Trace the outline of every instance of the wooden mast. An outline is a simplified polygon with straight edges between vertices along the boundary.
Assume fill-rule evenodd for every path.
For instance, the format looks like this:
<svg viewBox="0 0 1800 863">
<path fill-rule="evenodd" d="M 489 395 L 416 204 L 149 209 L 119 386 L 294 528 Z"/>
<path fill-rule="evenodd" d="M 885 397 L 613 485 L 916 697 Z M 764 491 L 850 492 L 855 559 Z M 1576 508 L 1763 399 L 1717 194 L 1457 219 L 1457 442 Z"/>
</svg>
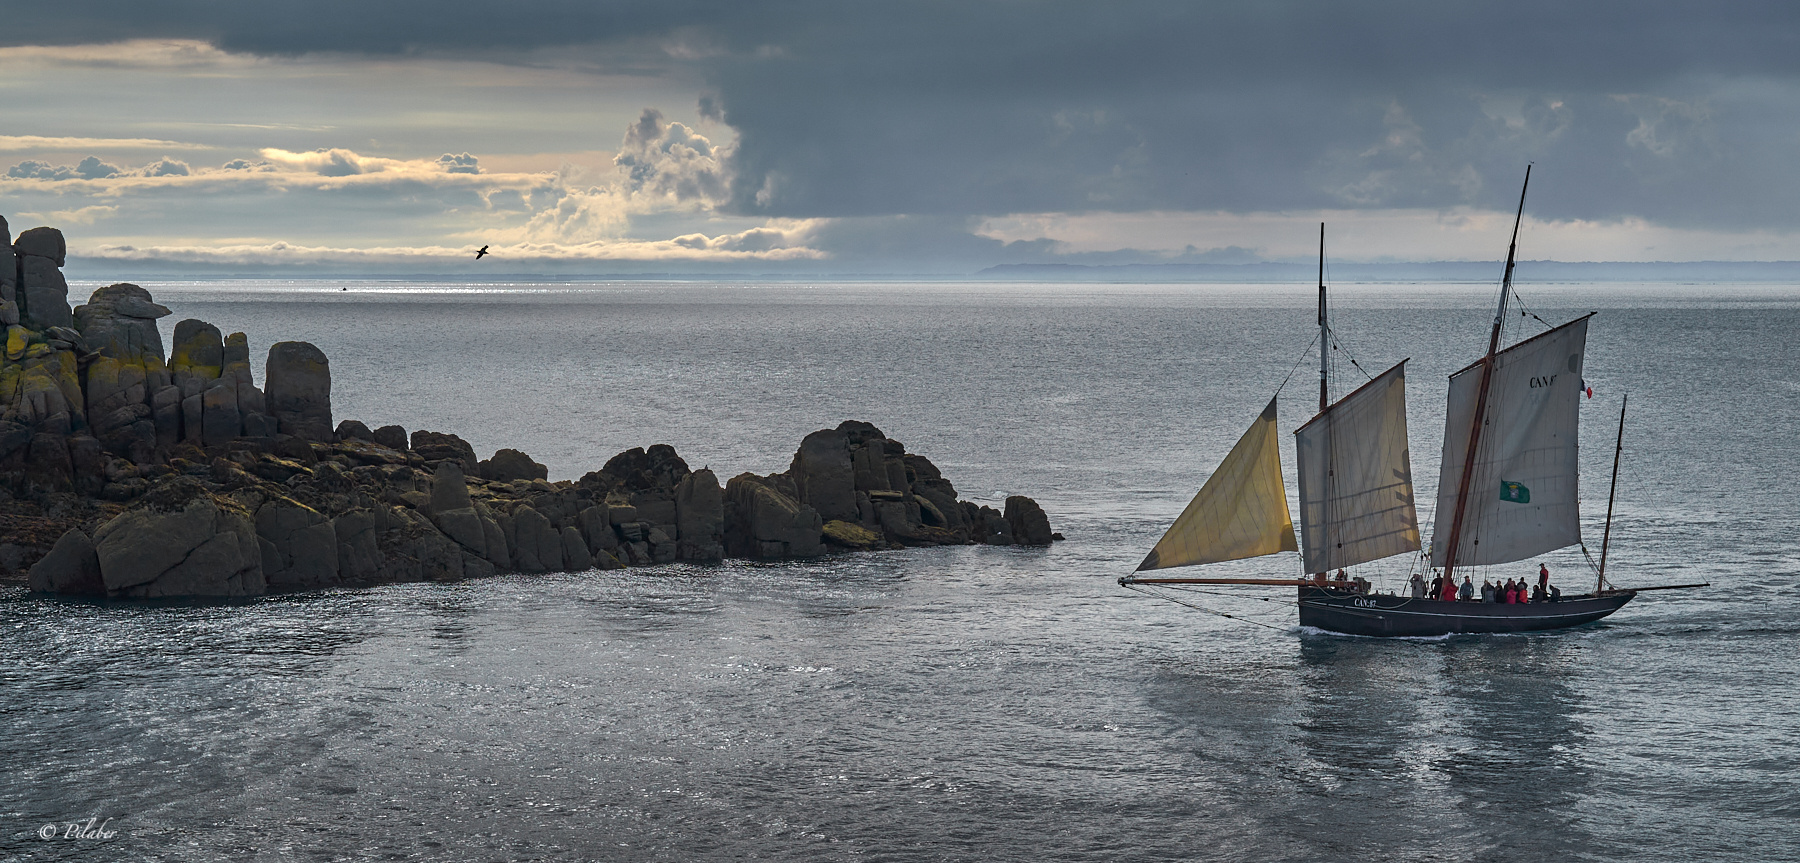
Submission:
<svg viewBox="0 0 1800 863">
<path fill-rule="evenodd" d="M 1595 595 L 1598 596 L 1605 588 L 1605 574 L 1616 493 L 1616 485 L 1619 471 L 1626 407 L 1628 403 L 1628 393 L 1622 399 L 1620 418 L 1615 448 L 1615 453 L 1606 520 L 1603 535 L 1602 552 L 1598 569 Z"/>
<path fill-rule="evenodd" d="M 1321 222 L 1318 277 L 1318 311 L 1320 364 L 1319 385 L 1319 414 L 1323 414 L 1329 407 L 1328 384 L 1328 362 L 1330 347 L 1330 339 L 1327 314 L 1327 297 L 1324 279 L 1325 235 L 1325 223 Z M 1327 577 L 1327 573 L 1321 572 L 1316 574 L 1316 578 L 1321 581 Z M 1322 505 L 1328 506 L 1329 494 Z M 1326 457 L 1330 458 L 1329 446 Z M 1325 518 L 1327 524 L 1330 518 Z"/>
<path fill-rule="evenodd" d="M 1495 356 L 1498 349 L 1516 257 L 1516 244 L 1529 180 L 1530 168 L 1528 164 L 1508 253 L 1497 310 L 1492 327 L 1488 349 L 1482 361 L 1482 371 L 1461 477 L 1459 483 L 1444 569 L 1445 578 L 1453 580 L 1456 560 L 1465 520 L 1466 504 L 1485 416 Z"/>
<path fill-rule="evenodd" d="M 1329 336 L 1327 321 L 1327 299 L 1323 273 L 1325 249 L 1325 224 L 1321 223 L 1319 255 L 1319 277 L 1318 322 L 1320 329 L 1320 366 L 1319 413 L 1325 412 L 1329 406 L 1327 381 L 1328 376 Z"/>
</svg>

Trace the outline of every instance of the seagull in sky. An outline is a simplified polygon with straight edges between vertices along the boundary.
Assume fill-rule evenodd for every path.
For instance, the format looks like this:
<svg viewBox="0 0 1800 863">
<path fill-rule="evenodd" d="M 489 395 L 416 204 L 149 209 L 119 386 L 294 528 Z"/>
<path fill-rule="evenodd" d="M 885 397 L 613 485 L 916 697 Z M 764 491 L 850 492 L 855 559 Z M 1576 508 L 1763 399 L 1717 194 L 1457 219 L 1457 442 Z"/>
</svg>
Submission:
<svg viewBox="0 0 1800 863">
<path fill-rule="evenodd" d="M 488 246 L 485 245 L 475 252 L 475 256 L 477 260 L 488 254 Z"/>
</svg>

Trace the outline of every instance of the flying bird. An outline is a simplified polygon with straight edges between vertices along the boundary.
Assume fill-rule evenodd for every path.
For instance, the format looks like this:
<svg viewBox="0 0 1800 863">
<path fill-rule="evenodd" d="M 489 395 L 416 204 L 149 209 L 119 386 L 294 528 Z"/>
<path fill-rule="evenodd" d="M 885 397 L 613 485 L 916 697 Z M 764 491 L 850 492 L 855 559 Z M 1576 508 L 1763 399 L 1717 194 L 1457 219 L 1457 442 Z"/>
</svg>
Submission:
<svg viewBox="0 0 1800 863">
<path fill-rule="evenodd" d="M 475 256 L 477 260 L 488 254 L 488 246 L 485 245 L 475 252 Z"/>
</svg>

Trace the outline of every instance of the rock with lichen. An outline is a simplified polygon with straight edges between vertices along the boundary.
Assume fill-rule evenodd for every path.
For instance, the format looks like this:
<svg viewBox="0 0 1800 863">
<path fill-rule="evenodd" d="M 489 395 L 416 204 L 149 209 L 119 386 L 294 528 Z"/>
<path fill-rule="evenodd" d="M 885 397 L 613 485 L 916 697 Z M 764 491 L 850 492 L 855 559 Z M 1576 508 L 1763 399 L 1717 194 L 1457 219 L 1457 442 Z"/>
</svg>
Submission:
<svg viewBox="0 0 1800 863">
<path fill-rule="evenodd" d="M 60 231 L 53 228 L 39 227 L 22 232 L 11 246 L 16 257 L 18 277 L 15 298 L 19 303 L 20 322 L 31 329 L 42 329 L 54 326 L 69 327 L 74 323 L 68 301 L 68 285 L 61 271 L 66 259 L 66 244 Z"/>
<path fill-rule="evenodd" d="M 93 542 L 107 595 L 123 597 L 221 597 L 261 595 L 266 589 L 254 517 L 243 505 L 212 490 L 194 477 L 172 477 L 151 490 L 134 506 L 97 530 Z"/>
<path fill-rule="evenodd" d="M 520 450 L 503 448 L 483 462 L 457 434 L 333 421 L 329 359 L 315 345 L 291 340 L 270 346 L 262 388 L 254 380 L 248 336 L 190 318 L 177 323 L 166 359 L 157 320 L 171 313 L 138 284 L 118 283 L 101 288 L 71 312 L 61 271 L 67 252 L 61 233 L 42 227 L 13 238 L 0 218 L 0 324 L 5 327 L 4 359 L 0 359 L 0 579 L 25 580 L 40 591 L 120 597 L 222 597 L 402 581 L 448 581 L 507 572 L 599 571 L 682 562 L 705 564 L 730 556 L 770 560 L 913 545 L 1047 542 L 1048 520 L 1029 498 L 1008 498 L 1006 514 L 962 500 L 937 467 L 868 423 L 852 421 L 805 436 L 784 473 L 739 475 L 722 487 L 710 468 L 695 470 L 667 444 L 627 449 L 576 481 L 550 480 L 548 468 Z"/>
</svg>

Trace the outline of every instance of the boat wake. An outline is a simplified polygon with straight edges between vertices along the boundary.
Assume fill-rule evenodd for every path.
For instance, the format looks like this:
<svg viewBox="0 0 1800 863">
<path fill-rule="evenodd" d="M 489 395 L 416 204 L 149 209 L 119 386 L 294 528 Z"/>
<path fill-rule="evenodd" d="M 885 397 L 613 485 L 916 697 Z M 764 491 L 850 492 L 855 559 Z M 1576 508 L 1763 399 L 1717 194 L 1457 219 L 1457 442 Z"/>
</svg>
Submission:
<svg viewBox="0 0 1800 863">
<path fill-rule="evenodd" d="M 1425 636 L 1382 636 L 1345 633 L 1320 628 L 1312 626 L 1299 625 L 1292 628 L 1288 631 L 1297 634 L 1307 636 L 1322 636 L 1335 638 L 1376 640 L 1387 641 L 1401 640 L 1408 641 L 1446 641 L 1455 633 L 1448 633 Z"/>
</svg>

